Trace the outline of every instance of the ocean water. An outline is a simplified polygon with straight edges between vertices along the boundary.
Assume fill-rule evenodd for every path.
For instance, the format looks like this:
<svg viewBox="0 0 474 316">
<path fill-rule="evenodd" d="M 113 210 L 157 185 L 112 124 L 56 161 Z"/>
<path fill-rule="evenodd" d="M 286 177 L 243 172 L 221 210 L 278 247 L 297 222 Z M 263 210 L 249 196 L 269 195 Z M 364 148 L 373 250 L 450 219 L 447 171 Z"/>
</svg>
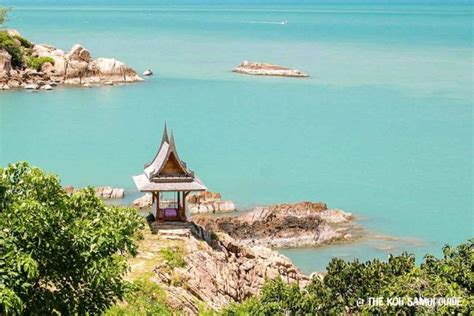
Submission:
<svg viewBox="0 0 474 316">
<path fill-rule="evenodd" d="M 130 176 L 140 173 L 144 163 L 152 159 L 157 149 L 165 120 L 174 131 L 180 155 L 210 188 L 235 201 L 241 209 L 272 203 L 308 200 L 326 202 L 329 207 L 344 209 L 357 215 L 359 223 L 374 234 L 392 237 L 366 240 L 352 244 L 281 251 L 307 272 L 322 270 L 333 255 L 347 259 L 386 258 L 389 252 L 409 251 L 421 258 L 426 252 L 438 254 L 445 243 L 458 244 L 474 236 L 472 162 L 473 80 L 473 14 L 471 1 L 448 2 L 326 1 L 282 2 L 190 1 L 185 4 L 175 1 L 105 1 L 77 0 L 69 2 L 19 0 L 0 3 L 13 8 L 8 26 L 17 29 L 33 42 L 50 44 L 66 50 L 80 42 L 96 57 L 116 57 L 140 71 L 151 68 L 156 74 L 144 82 L 120 87 L 82 88 L 60 88 L 50 92 L 9 91 L 0 93 L 0 165 L 25 160 L 59 175 L 66 186 L 107 185 L 127 188 L 127 202 L 138 195 Z M 297 68 L 311 74 L 309 79 L 251 77 L 232 73 L 231 69 L 245 59 L 276 63 Z"/>
</svg>

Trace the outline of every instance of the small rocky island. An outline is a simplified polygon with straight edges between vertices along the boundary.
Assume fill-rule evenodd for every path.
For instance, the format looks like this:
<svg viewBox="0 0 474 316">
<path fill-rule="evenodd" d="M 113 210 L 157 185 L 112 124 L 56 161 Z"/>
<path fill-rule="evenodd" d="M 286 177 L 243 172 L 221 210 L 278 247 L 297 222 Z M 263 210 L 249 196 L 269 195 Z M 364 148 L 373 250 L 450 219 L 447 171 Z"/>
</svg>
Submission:
<svg viewBox="0 0 474 316">
<path fill-rule="evenodd" d="M 113 85 L 119 83 L 139 82 L 143 80 L 133 69 L 122 62 L 112 58 L 101 58 L 93 59 L 90 52 L 79 44 L 75 44 L 68 53 L 51 46 L 43 44 L 33 44 L 23 37 L 17 30 L 8 30 L 0 31 L 0 90 L 7 90 L 17 88 L 21 88 L 33 90 L 52 90 L 55 85 L 71 85 L 89 87 L 103 85 Z"/>
<path fill-rule="evenodd" d="M 305 78 L 309 77 L 309 75 L 299 70 L 276 65 L 267 63 L 244 61 L 238 66 L 233 70 L 233 72 L 251 75 L 271 76 L 294 77 Z"/>
<path fill-rule="evenodd" d="M 223 232 L 249 246 L 262 246 L 274 248 L 304 247 L 317 246 L 334 242 L 342 242 L 354 240 L 362 236 L 363 232 L 362 228 L 354 223 L 352 214 L 338 209 L 328 209 L 326 203 L 316 202 L 301 202 L 293 204 L 279 204 L 266 207 L 257 207 L 253 211 L 232 217 L 228 216 L 224 217 L 193 216 L 192 221 L 210 231 L 217 232 Z"/>
</svg>

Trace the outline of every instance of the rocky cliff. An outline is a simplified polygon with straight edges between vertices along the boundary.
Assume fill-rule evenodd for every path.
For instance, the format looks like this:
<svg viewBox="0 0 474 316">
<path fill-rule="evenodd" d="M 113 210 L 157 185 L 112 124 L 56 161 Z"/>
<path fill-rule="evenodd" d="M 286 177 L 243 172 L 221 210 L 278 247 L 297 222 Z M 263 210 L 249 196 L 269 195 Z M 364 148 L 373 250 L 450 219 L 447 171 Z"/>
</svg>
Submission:
<svg viewBox="0 0 474 316">
<path fill-rule="evenodd" d="M 195 224 L 176 224 L 160 226 L 156 235 L 147 234 L 139 247 L 139 255 L 131 260 L 132 274 L 136 275 L 146 269 L 151 269 L 155 272 L 152 280 L 159 284 L 166 293 L 167 302 L 174 310 L 193 315 L 199 314 L 199 307 L 203 305 L 213 310 L 218 310 L 229 303 L 240 302 L 249 297 L 258 294 L 266 279 L 281 277 L 285 282 L 298 284 L 303 287 L 309 280 L 288 258 L 268 248 L 258 246 L 250 247 L 224 233 L 212 233 Z M 179 252 L 183 262 L 178 266 L 171 261 L 159 257 L 163 250 L 170 250 L 175 255 Z"/>
<path fill-rule="evenodd" d="M 142 81 L 136 71 L 122 62 L 112 58 L 101 58 L 93 59 L 90 52 L 79 44 L 75 45 L 67 52 L 45 44 L 33 44 L 26 40 L 16 30 L 0 31 L 0 89 L 23 88 L 34 90 L 41 89 L 50 90 L 55 86 L 60 84 L 67 85 L 80 85 L 84 86 L 109 85 Z"/>
</svg>

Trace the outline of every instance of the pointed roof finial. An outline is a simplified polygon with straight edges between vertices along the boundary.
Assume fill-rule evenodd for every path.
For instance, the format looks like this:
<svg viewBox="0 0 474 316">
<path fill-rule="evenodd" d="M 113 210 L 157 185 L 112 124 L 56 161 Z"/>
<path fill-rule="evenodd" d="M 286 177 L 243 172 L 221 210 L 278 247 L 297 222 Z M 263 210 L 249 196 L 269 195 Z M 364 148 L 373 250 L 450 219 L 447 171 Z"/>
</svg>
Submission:
<svg viewBox="0 0 474 316">
<path fill-rule="evenodd" d="M 180 160 L 178 155 L 175 142 L 173 128 L 171 131 L 170 143 L 169 141 L 170 149 L 170 151 L 174 152 L 175 155 L 178 160 Z"/>
<path fill-rule="evenodd" d="M 170 146 L 174 146 L 175 141 L 174 140 L 174 133 L 172 128 L 171 133 L 171 135 L 169 143 L 170 143 Z"/>
<path fill-rule="evenodd" d="M 167 127 L 166 122 L 165 122 L 163 134 L 162 138 L 161 145 L 165 142 L 169 143 L 170 142 L 168 136 Z"/>
</svg>

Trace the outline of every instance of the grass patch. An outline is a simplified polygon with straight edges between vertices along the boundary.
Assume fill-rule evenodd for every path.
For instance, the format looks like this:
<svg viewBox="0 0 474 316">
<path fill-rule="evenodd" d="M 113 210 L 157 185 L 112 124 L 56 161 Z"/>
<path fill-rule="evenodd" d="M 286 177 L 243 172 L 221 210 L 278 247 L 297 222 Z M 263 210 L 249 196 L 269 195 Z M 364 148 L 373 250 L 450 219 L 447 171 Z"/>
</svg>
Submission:
<svg viewBox="0 0 474 316">
<path fill-rule="evenodd" d="M 186 262 L 184 259 L 184 252 L 182 247 L 174 247 L 172 248 L 164 248 L 160 249 L 160 254 L 163 259 L 172 269 L 177 268 L 181 268 L 186 266 Z"/>
<path fill-rule="evenodd" d="M 168 307 L 166 301 L 166 294 L 164 290 L 160 288 L 160 286 L 154 282 L 150 281 L 148 276 L 144 275 L 143 277 L 138 279 L 133 282 L 130 291 L 125 296 L 123 301 L 111 307 L 105 314 L 107 316 L 115 316 L 120 315 L 124 316 L 145 315 L 171 315 L 173 314 Z"/>
<path fill-rule="evenodd" d="M 27 64 L 28 67 L 34 69 L 38 71 L 40 71 L 44 63 L 48 62 L 54 65 L 54 59 L 50 57 L 32 57 L 28 59 Z"/>
</svg>

